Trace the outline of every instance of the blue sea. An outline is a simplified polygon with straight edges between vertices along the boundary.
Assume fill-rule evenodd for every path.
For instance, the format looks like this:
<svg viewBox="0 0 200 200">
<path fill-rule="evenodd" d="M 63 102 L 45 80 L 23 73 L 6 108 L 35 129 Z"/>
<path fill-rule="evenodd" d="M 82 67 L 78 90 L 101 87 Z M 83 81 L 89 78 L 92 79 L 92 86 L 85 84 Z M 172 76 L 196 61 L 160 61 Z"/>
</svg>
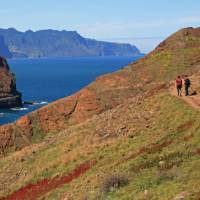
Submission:
<svg viewBox="0 0 200 200">
<path fill-rule="evenodd" d="M 9 66 L 10 64 L 11 71 L 15 73 L 17 82 L 17 88 L 23 95 L 23 101 L 33 101 L 36 103 L 33 105 L 24 105 L 24 107 L 20 109 L 19 108 L 9 109 L 0 109 L 0 125 L 7 123 L 12 122 L 22 116 L 51 102 L 63 97 L 68 96 L 76 92 L 96 79 L 98 76 L 116 71 L 122 68 L 128 64 L 135 61 L 141 57 L 81 57 L 81 58 L 45 59 L 46 58 L 38 59 L 12 59 L 8 60 Z"/>
</svg>

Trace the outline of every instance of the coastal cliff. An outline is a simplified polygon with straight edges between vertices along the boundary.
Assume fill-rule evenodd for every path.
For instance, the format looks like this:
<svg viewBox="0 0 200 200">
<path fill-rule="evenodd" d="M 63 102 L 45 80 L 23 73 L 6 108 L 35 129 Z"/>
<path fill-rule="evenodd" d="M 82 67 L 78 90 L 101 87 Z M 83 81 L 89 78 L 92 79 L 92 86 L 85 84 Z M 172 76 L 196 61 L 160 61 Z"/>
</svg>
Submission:
<svg viewBox="0 0 200 200">
<path fill-rule="evenodd" d="M 25 32 L 20 32 L 13 28 L 7 29 L 0 29 L 0 36 L 4 38 L 6 44 L 13 57 L 36 57 L 34 58 L 43 57 L 72 57 L 95 56 L 138 56 L 142 55 L 138 48 L 136 46 L 128 44 L 124 44 L 108 42 L 99 41 L 92 39 L 85 38 L 75 31 L 71 31 L 43 30 L 37 31 L 35 32 L 30 30 Z"/>
<path fill-rule="evenodd" d="M 0 58 L 0 108 L 7 108 L 16 107 L 20 107 L 22 106 L 21 93 L 18 92 L 16 88 L 16 82 L 15 75 L 11 72 L 10 71 L 8 64 L 5 58 L 1 57 Z"/>
<path fill-rule="evenodd" d="M 75 200 L 132 199 L 136 200 L 149 199 L 199 199 L 200 193 L 199 188 L 193 186 L 200 184 L 199 168 L 200 164 L 200 145 L 199 138 L 200 132 L 199 111 L 196 107 L 200 108 L 200 28 L 185 28 L 175 33 L 164 41 L 152 52 L 138 61 L 129 65 L 125 68 L 114 73 L 102 76 L 74 95 L 61 99 L 50 104 L 21 118 L 12 124 L 0 126 L 0 149 L 1 153 L 0 166 L 0 196 L 1 200 L 20 199 L 35 199 L 60 200 L 68 199 Z M 187 74 L 191 79 L 192 86 L 191 91 L 195 90 L 197 95 L 179 98 L 171 91 L 172 81 L 179 74 Z M 195 107 L 188 103 L 188 99 L 196 102 Z"/>
</svg>

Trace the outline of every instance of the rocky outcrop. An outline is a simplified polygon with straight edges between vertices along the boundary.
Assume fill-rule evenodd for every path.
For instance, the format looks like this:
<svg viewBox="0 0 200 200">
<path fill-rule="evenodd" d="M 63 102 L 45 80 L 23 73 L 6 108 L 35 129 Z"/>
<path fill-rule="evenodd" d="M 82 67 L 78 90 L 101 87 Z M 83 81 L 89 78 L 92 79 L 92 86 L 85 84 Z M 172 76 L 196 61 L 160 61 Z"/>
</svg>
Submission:
<svg viewBox="0 0 200 200">
<path fill-rule="evenodd" d="M 6 60 L 2 57 L 0 57 L 0 108 L 21 107 L 19 106 L 22 106 L 21 93 L 18 92 L 16 88 L 16 82 L 14 74 L 10 72 L 8 64 Z"/>
<path fill-rule="evenodd" d="M 197 34 L 200 30 L 188 28 L 189 29 L 184 29 L 176 33 L 162 43 L 152 52 L 144 58 L 137 62 L 129 65 L 129 66 L 117 72 L 100 77 L 91 84 L 77 93 L 69 97 L 64 98 L 50 104 L 38 110 L 31 113 L 12 124 L 0 127 L 0 145 L 1 151 L 4 151 L 12 146 L 18 149 L 28 144 L 32 139 L 32 137 L 38 134 L 46 134 L 50 132 L 56 132 L 67 128 L 72 125 L 80 123 L 96 115 L 113 108 L 122 103 L 126 102 L 128 98 L 131 98 L 147 92 L 150 96 L 151 91 L 155 92 L 164 85 L 177 76 L 177 74 L 188 73 L 193 73 L 198 68 L 199 70 L 200 52 L 200 40 L 200 36 Z"/>
</svg>

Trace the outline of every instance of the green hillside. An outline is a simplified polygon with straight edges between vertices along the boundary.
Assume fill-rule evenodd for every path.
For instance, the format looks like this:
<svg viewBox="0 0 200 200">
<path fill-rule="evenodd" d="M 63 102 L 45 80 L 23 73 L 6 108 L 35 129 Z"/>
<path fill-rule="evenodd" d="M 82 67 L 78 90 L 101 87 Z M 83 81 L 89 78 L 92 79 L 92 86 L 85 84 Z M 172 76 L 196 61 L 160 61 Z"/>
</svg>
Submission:
<svg viewBox="0 0 200 200">
<path fill-rule="evenodd" d="M 200 107 L 199 95 L 200 89 L 200 42 L 200 29 L 193 29 L 189 28 L 179 31 L 159 45 L 154 51 L 141 60 L 116 73 L 100 78 L 89 87 L 98 98 L 106 94 L 101 102 L 109 105 L 109 95 L 113 95 L 113 99 L 124 98 L 119 104 L 87 118 L 76 124 L 66 122 L 65 129 L 46 133 L 41 139 L 39 134 L 34 135 L 35 141 L 19 151 L 6 153 L 0 160 L 0 195 L 4 200 L 19 199 L 74 200 L 174 200 L 193 200 L 200 199 L 200 158 L 200 114 L 198 110 L 188 104 L 184 100 L 173 95 L 170 89 L 170 81 L 179 74 L 190 73 L 192 82 L 192 90 L 197 90 L 197 96 L 188 98 L 192 101 L 196 101 L 196 105 Z M 116 77 L 121 77 L 120 82 L 116 81 Z M 119 98 L 116 93 L 121 94 Z M 127 95 L 128 91 L 132 95 Z M 51 105 L 45 109 L 50 109 Z"/>
</svg>

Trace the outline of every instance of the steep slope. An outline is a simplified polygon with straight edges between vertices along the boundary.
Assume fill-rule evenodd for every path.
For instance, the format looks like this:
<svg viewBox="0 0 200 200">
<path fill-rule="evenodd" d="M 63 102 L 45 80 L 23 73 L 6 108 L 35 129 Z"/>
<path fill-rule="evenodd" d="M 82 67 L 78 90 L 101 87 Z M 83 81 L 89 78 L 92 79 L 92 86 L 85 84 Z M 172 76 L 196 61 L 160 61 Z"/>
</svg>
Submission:
<svg viewBox="0 0 200 200">
<path fill-rule="evenodd" d="M 46 138 L 42 143 L 31 146 L 0 160 L 0 192 L 1 196 L 6 196 L 23 187 L 25 188 L 5 199 L 14 199 L 18 197 L 26 197 L 30 195 L 32 200 L 41 198 L 50 200 L 63 199 L 81 200 L 86 199 L 94 200 L 95 199 L 134 199 L 138 200 L 147 198 L 165 200 L 172 199 L 182 193 L 190 199 L 198 199 L 199 192 L 198 187 L 192 187 L 200 184 L 199 169 L 200 162 L 199 157 L 199 120 L 200 114 L 180 100 L 168 94 L 168 90 L 164 89 L 151 94 L 153 96 L 146 95 L 130 100 L 114 109 L 107 111 L 100 115 L 94 117 L 78 126 L 74 126 L 59 133 Z M 125 187 L 112 189 L 110 192 L 100 192 L 104 181 L 114 174 L 121 175 L 129 177 L 129 184 Z M 59 184 L 58 180 L 63 180 L 66 175 L 73 174 L 74 169 L 78 170 L 80 166 L 89 161 L 96 161 L 95 165 L 90 165 L 90 168 L 75 180 L 71 182 L 66 181 L 65 185 Z M 49 188 L 49 183 L 55 185 Z"/>
<path fill-rule="evenodd" d="M 103 42 L 85 38 L 81 36 L 75 31 L 65 31 L 47 30 L 43 30 L 34 32 L 32 31 L 20 32 L 12 28 L 8 29 L 0 29 L 0 35 L 3 36 L 8 47 L 14 58 L 15 57 L 58 57 L 81 56 L 132 56 L 141 54 L 137 47 L 133 46 L 129 44 L 119 44 L 115 43 Z"/>
<path fill-rule="evenodd" d="M 113 108 L 130 98 L 143 93 L 146 91 L 161 87 L 170 80 L 175 78 L 179 73 L 192 73 L 198 68 L 200 60 L 200 44 L 199 29 L 186 28 L 188 29 L 183 29 L 174 34 L 162 43 L 152 52 L 144 58 L 137 62 L 129 65 L 129 66 L 117 72 L 100 77 L 94 82 L 79 92 L 69 97 L 64 98 L 55 102 L 36 111 L 20 119 L 14 124 L 2 126 L 0 129 L 0 138 L 3 134 L 4 139 L 1 138 L 1 151 L 5 151 L 10 146 L 19 149 L 28 144 L 32 141 L 32 138 L 44 137 L 46 133 L 62 130 L 70 126 L 84 121 L 92 116 Z M 13 136 L 20 138 L 16 140 Z M 23 139 L 26 135 L 27 139 Z"/>
<path fill-rule="evenodd" d="M 186 199 L 199 199 L 199 188 L 197 187 L 200 183 L 199 170 L 200 163 L 199 156 L 200 113 L 194 108 L 172 95 L 169 90 L 171 80 L 179 74 L 186 73 L 193 74 L 192 78 L 194 85 L 194 90 L 200 91 L 199 38 L 199 29 L 186 28 L 179 31 L 160 44 L 153 52 L 143 59 L 115 73 L 98 78 L 95 82 L 75 95 L 62 99 L 24 117 L 13 124 L 0 127 L 1 137 L 1 149 L 4 154 L 0 161 L 0 195 L 6 199 L 26 199 L 31 196 L 31 199 L 46 199 L 50 200 L 63 199 L 79 200 L 114 199 L 158 199 L 162 200 L 181 199 L 181 195 Z M 128 184 L 121 188 L 117 181 L 112 184 L 114 174 L 123 179 L 128 176 Z M 22 149 L 14 153 L 10 151 Z M 106 183 L 103 180 L 112 180 Z"/>
<path fill-rule="evenodd" d="M 0 37 L 0 55 L 4 56 L 2 57 L 10 58 L 12 56 L 8 48 L 5 43 L 4 39 L 1 35 Z"/>
<path fill-rule="evenodd" d="M 12 107 L 21 106 L 22 104 L 21 98 L 21 94 L 17 91 L 16 86 L 16 82 L 14 74 L 10 72 L 9 67 L 6 60 L 2 57 L 0 57 L 0 108 L 8 108 Z"/>
</svg>

